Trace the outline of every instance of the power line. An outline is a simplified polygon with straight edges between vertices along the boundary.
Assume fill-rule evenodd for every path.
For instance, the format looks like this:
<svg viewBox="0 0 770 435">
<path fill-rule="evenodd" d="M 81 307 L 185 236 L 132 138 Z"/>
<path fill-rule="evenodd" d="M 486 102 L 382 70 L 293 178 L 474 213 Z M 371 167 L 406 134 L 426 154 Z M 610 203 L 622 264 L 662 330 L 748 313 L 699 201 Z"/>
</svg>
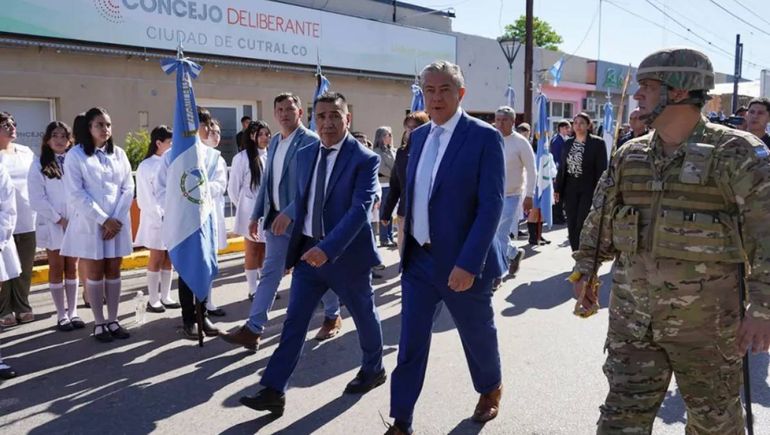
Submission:
<svg viewBox="0 0 770 435">
<path fill-rule="evenodd" d="M 711 2 L 725 12 L 742 22 L 766 35 L 770 36 L 770 33 L 750 23 L 742 18 L 738 16 L 728 9 L 724 7 L 718 3 L 714 0 L 710 0 Z"/>
<path fill-rule="evenodd" d="M 709 40 L 703 37 L 696 33 L 687 26 L 683 24 L 679 21 L 660 8 L 649 0 L 646 0 L 647 3 L 660 12 L 665 16 L 694 36 L 703 41 L 707 44 L 723 52 L 728 55 L 733 56 L 730 52 L 714 44 Z"/>
<path fill-rule="evenodd" d="M 625 8 L 617 4 L 610 0 L 602 0 L 605 2 L 631 15 L 648 23 L 698 46 L 706 50 L 709 50 L 709 48 L 716 49 L 718 54 L 734 61 L 734 55 L 726 50 L 709 42 L 709 47 L 705 46 L 702 44 L 691 39 L 686 36 L 667 28 L 659 23 L 649 19 Z M 743 60 L 748 64 L 758 68 L 770 69 L 766 66 L 750 61 L 745 58 Z M 695 34 L 690 29 L 689 32 Z"/>
<path fill-rule="evenodd" d="M 747 11 L 766 24 L 770 25 L 770 22 L 769 22 L 752 10 L 744 5 L 740 2 L 738 0 L 734 0 L 740 7 Z"/>
</svg>

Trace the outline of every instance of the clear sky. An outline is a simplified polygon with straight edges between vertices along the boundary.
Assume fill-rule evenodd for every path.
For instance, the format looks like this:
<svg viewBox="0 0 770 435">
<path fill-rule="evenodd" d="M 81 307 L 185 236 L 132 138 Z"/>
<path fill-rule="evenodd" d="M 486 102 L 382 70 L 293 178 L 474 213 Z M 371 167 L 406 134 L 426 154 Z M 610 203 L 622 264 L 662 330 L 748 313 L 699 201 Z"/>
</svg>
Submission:
<svg viewBox="0 0 770 435">
<path fill-rule="evenodd" d="M 734 67 L 735 36 L 740 33 L 744 48 L 743 78 L 758 79 L 761 69 L 770 69 L 770 0 L 600 0 L 534 0 L 534 15 L 550 23 L 565 41 L 558 47 L 564 52 L 594 59 L 598 58 L 616 63 L 637 65 L 645 55 L 667 46 L 690 46 L 701 49 L 709 56 L 717 71 L 732 74 Z M 404 0 L 410 3 L 437 9 L 453 7 L 457 16 L 453 21 L 454 31 L 492 37 L 500 36 L 505 24 L 512 23 L 525 12 L 525 0 Z M 601 27 L 599 16 L 601 9 Z"/>
</svg>

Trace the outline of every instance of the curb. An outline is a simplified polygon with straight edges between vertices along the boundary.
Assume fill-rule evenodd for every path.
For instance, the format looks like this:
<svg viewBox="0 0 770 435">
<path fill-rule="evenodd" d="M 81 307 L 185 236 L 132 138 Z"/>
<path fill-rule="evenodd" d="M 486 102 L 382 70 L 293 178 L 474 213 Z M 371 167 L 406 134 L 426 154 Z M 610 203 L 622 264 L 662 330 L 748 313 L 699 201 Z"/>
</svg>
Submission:
<svg viewBox="0 0 770 435">
<path fill-rule="evenodd" d="M 121 266 L 121 270 L 130 270 L 144 268 L 148 264 L 149 256 L 149 250 L 144 249 L 135 252 L 123 258 Z M 245 251 L 245 245 L 243 237 L 228 238 L 228 247 L 218 251 L 218 255 L 241 252 Z M 36 266 L 33 268 L 31 280 L 32 285 L 44 284 L 48 282 L 48 276 L 49 266 L 47 265 Z"/>
</svg>

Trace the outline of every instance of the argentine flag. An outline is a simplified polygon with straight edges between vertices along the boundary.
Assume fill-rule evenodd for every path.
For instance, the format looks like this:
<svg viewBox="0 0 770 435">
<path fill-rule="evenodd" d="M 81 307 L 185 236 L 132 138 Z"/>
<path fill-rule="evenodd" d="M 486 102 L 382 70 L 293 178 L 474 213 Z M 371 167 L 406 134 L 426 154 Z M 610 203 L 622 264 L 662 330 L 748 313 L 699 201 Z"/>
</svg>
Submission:
<svg viewBox="0 0 770 435">
<path fill-rule="evenodd" d="M 537 143 L 536 163 L 537 167 L 537 179 L 535 196 L 534 201 L 534 207 L 539 208 L 543 223 L 550 228 L 552 224 L 553 188 L 553 183 L 557 174 L 557 169 L 554 161 L 549 149 L 549 125 L 547 113 L 548 99 L 541 93 L 536 99 L 538 111 L 538 115 L 534 126 L 535 136 Z"/>
<path fill-rule="evenodd" d="M 175 269 L 200 302 L 207 298 L 211 284 L 218 271 L 215 232 L 213 222 L 214 203 L 209 191 L 206 158 L 207 147 L 201 143 L 197 133 L 199 124 L 192 81 L 201 72 L 201 67 L 181 55 L 176 59 L 167 59 L 162 61 L 162 69 L 168 74 L 176 72 L 177 95 L 173 128 L 172 146 L 165 157 L 170 161 L 166 177 L 165 204 L 165 213 L 162 226 L 162 236 L 164 244 L 168 247 L 171 260 Z"/>
<path fill-rule="evenodd" d="M 417 82 L 416 82 L 411 85 L 412 98 L 410 110 L 412 112 L 421 111 L 425 111 L 424 97 L 423 92 L 421 88 Z"/>
<path fill-rule="evenodd" d="M 330 89 L 330 83 L 328 79 L 322 74 L 319 65 L 318 70 L 316 75 L 317 79 L 317 86 L 314 94 L 313 101 L 313 105 L 314 107 L 315 100 Z M 309 129 L 315 131 L 317 130 L 316 125 L 315 111 L 313 110 L 312 114 Z"/>
</svg>

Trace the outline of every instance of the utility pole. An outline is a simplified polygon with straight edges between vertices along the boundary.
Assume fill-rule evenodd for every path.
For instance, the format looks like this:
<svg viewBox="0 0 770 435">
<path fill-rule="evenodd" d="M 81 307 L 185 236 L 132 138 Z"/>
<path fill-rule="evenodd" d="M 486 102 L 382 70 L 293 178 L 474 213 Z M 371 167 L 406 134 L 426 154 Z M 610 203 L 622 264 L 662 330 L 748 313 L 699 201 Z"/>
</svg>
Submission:
<svg viewBox="0 0 770 435">
<path fill-rule="evenodd" d="M 532 114 L 533 70 L 533 47 L 534 43 L 533 38 L 533 0 L 526 0 L 526 32 L 525 49 L 524 94 L 524 121 L 531 124 L 533 119 Z"/>
<path fill-rule="evenodd" d="M 397 0 L 393 0 L 392 3 L 393 9 L 392 16 L 392 20 L 394 23 L 397 22 Z"/>
<path fill-rule="evenodd" d="M 734 115 L 737 110 L 738 106 L 738 84 L 742 74 L 742 61 L 743 45 L 740 41 L 740 34 L 736 35 L 735 59 L 733 87 L 732 106 L 732 112 Z"/>
</svg>

